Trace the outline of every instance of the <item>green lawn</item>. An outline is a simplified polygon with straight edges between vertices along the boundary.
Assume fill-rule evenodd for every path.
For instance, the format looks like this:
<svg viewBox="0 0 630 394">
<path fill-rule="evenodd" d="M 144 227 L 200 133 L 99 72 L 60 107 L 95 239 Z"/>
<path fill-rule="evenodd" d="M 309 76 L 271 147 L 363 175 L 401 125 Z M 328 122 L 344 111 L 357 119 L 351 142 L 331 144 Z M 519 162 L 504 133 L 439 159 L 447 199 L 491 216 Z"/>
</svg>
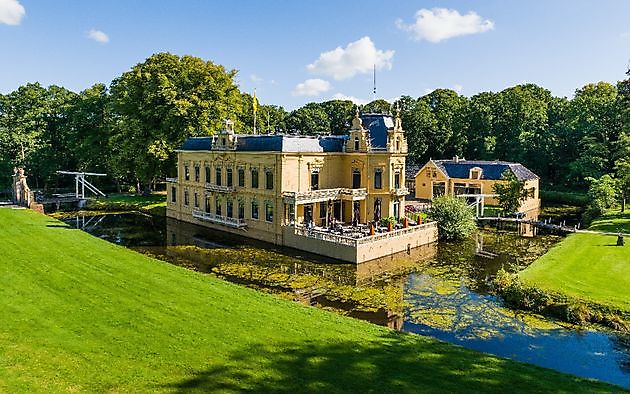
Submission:
<svg viewBox="0 0 630 394">
<path fill-rule="evenodd" d="M 0 209 L 0 392 L 139 392 L 158 391 L 181 392 L 194 390 L 228 392 L 247 390 L 257 392 L 506 392 L 610 392 L 618 388 L 475 352 L 424 337 L 397 333 L 384 328 L 301 305 L 149 258 L 67 227 L 60 222 L 27 210 Z"/>
<path fill-rule="evenodd" d="M 120 193 L 122 194 L 112 194 L 105 198 L 91 199 L 88 203 L 87 209 L 92 210 L 136 210 L 145 211 L 150 213 L 165 215 L 166 199 L 166 193 L 162 192 L 157 192 L 148 196 Z"/>
<path fill-rule="evenodd" d="M 623 311 L 630 312 L 630 239 L 626 239 L 626 245 L 622 247 L 616 246 L 616 236 L 583 233 L 570 235 L 564 240 L 518 275 L 525 283 L 573 297 L 617 308 Z M 630 211 L 623 214 L 611 212 L 593 222 L 589 230 L 612 232 L 622 231 L 630 233 Z"/>
</svg>

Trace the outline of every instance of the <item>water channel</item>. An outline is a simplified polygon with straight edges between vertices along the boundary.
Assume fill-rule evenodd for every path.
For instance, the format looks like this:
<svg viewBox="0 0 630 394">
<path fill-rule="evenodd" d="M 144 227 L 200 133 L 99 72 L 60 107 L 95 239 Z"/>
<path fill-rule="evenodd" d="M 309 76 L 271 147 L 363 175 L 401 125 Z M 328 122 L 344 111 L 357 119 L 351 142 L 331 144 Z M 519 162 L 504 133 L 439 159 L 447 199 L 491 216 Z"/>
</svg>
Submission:
<svg viewBox="0 0 630 394">
<path fill-rule="evenodd" d="M 579 329 L 566 324 L 504 307 L 501 301 L 488 292 L 490 280 L 500 267 L 514 272 L 527 266 L 562 238 L 554 235 L 539 235 L 535 237 L 522 237 L 512 231 L 482 230 L 468 240 L 455 243 L 442 243 L 412 250 L 411 254 L 402 254 L 369 262 L 358 266 L 330 261 L 325 258 L 282 248 L 176 221 L 135 213 L 67 217 L 63 221 L 93 235 L 172 263 L 210 274 L 283 297 L 400 330 L 433 337 L 470 348 L 588 378 L 594 378 L 630 388 L 630 336 L 597 329 Z"/>
</svg>

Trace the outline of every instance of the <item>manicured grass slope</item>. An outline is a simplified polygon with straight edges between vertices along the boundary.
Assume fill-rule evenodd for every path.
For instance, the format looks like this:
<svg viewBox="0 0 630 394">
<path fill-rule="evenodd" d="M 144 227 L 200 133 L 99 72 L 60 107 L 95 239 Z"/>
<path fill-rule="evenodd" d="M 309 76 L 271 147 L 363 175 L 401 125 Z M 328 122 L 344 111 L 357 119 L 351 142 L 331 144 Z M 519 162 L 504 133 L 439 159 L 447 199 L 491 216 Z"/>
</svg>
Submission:
<svg viewBox="0 0 630 394">
<path fill-rule="evenodd" d="M 580 299 L 602 304 L 630 312 L 630 239 L 626 239 L 626 245 L 622 247 L 616 246 L 616 236 L 582 233 L 584 234 L 572 234 L 518 275 L 525 283 Z M 624 214 L 611 213 L 594 222 L 589 229 L 601 231 L 616 231 L 620 228 L 630 230 L 630 211 Z"/>
<path fill-rule="evenodd" d="M 316 391 L 330 392 L 523 391 L 611 391 L 614 387 L 582 380 L 551 371 L 478 353 L 427 338 L 397 333 L 372 325 L 293 303 L 151 259 L 68 228 L 59 222 L 29 211 L 0 209 L 0 392 L 102 391 L 129 392 L 196 390 L 219 391 L 293 392 Z"/>
</svg>

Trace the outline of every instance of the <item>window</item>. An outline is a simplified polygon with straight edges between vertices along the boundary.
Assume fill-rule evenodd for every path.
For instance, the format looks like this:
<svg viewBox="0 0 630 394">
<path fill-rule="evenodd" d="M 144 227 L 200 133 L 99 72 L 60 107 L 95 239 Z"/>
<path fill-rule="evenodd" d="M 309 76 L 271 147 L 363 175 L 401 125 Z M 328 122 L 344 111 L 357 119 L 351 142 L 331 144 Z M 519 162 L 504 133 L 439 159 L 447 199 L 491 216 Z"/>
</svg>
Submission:
<svg viewBox="0 0 630 394">
<path fill-rule="evenodd" d="M 466 184 L 464 183 L 455 183 L 454 186 L 454 194 L 457 195 L 466 194 Z"/>
<path fill-rule="evenodd" d="M 199 182 L 200 180 L 200 168 L 199 166 L 195 166 L 194 169 L 195 178 L 195 182 Z"/>
<path fill-rule="evenodd" d="M 355 137 L 354 140 L 354 149 L 355 151 L 359 151 L 360 147 L 360 142 L 358 137 Z"/>
<path fill-rule="evenodd" d="M 271 202 L 267 202 L 265 206 L 265 220 L 268 222 L 273 222 L 273 206 Z"/>
<path fill-rule="evenodd" d="M 205 181 L 206 183 L 210 183 L 211 181 L 211 170 L 210 166 L 205 166 Z"/>
<path fill-rule="evenodd" d="M 476 167 L 470 169 L 469 178 L 472 179 L 481 179 L 482 169 L 478 167 Z"/>
<path fill-rule="evenodd" d="M 399 151 L 400 149 L 400 138 L 397 138 L 396 141 L 395 147 L 396 151 Z"/>
<path fill-rule="evenodd" d="M 199 208 L 198 194 L 195 191 L 194 196 L 194 206 L 195 208 Z"/>
<path fill-rule="evenodd" d="M 245 171 L 243 168 L 239 168 L 237 172 L 238 172 L 238 186 L 240 187 L 244 187 L 245 185 Z"/>
<path fill-rule="evenodd" d="M 176 203 L 177 199 L 177 190 L 175 186 L 172 186 L 171 189 L 171 201 L 172 203 Z"/>
<path fill-rule="evenodd" d="M 189 181 L 190 179 L 190 173 L 189 168 L 188 166 L 184 166 L 184 177 L 186 181 Z"/>
<path fill-rule="evenodd" d="M 244 219 L 245 215 L 245 210 L 244 203 L 243 201 L 239 201 L 238 204 L 238 218 L 240 219 Z"/>
<path fill-rule="evenodd" d="M 222 215 L 222 209 L 221 203 L 218 197 L 216 197 L 215 200 L 215 211 L 216 215 Z"/>
<path fill-rule="evenodd" d="M 273 171 L 269 170 L 267 170 L 265 174 L 266 184 L 266 189 L 269 190 L 273 190 Z"/>
<path fill-rule="evenodd" d="M 227 186 L 229 187 L 233 186 L 233 172 L 232 168 L 227 168 L 226 173 L 226 178 Z"/>
<path fill-rule="evenodd" d="M 359 170 L 353 170 L 352 175 L 352 187 L 353 189 L 357 189 L 361 187 L 361 174 Z"/>
<path fill-rule="evenodd" d="M 313 170 L 311 174 L 311 190 L 318 190 L 319 188 L 319 170 Z"/>
<path fill-rule="evenodd" d="M 533 187 L 528 190 L 528 197 L 526 198 L 534 198 L 535 196 L 536 189 L 537 188 Z"/>
<path fill-rule="evenodd" d="M 433 198 L 444 195 L 445 193 L 445 182 L 434 182 L 432 186 L 432 194 Z"/>
<path fill-rule="evenodd" d="M 393 205 L 393 216 L 398 219 L 400 218 L 400 202 L 394 202 Z"/>
<path fill-rule="evenodd" d="M 211 211 L 211 203 L 210 196 L 206 196 L 205 199 L 205 211 L 206 213 L 210 213 Z"/>
<path fill-rule="evenodd" d="M 259 180 L 258 169 L 254 168 L 251 171 L 251 188 L 258 188 L 259 186 Z"/>
<path fill-rule="evenodd" d="M 257 219 L 259 218 L 258 205 L 257 201 L 255 200 L 252 201 L 251 210 L 251 218 L 253 219 Z"/>
<path fill-rule="evenodd" d="M 216 167 L 215 172 L 215 183 L 217 186 L 221 186 L 222 182 L 222 171 L 221 167 Z"/>
<path fill-rule="evenodd" d="M 400 187 L 400 171 L 396 171 L 394 175 L 394 187 L 395 189 L 399 189 Z"/>
<path fill-rule="evenodd" d="M 381 189 L 382 187 L 382 169 L 375 169 L 374 180 L 374 188 L 377 189 Z"/>
<path fill-rule="evenodd" d="M 233 216 L 233 202 L 230 198 L 228 201 L 227 199 L 226 210 L 226 216 L 230 218 L 234 217 Z"/>
<path fill-rule="evenodd" d="M 187 206 L 189 205 L 189 194 L 188 190 L 185 190 L 184 193 L 184 205 Z"/>
<path fill-rule="evenodd" d="M 295 216 L 295 205 L 293 204 L 285 204 L 287 208 L 286 208 L 285 212 L 287 213 L 287 217 L 285 218 L 285 222 L 292 224 L 296 223 L 295 222 L 294 220 Z"/>
</svg>

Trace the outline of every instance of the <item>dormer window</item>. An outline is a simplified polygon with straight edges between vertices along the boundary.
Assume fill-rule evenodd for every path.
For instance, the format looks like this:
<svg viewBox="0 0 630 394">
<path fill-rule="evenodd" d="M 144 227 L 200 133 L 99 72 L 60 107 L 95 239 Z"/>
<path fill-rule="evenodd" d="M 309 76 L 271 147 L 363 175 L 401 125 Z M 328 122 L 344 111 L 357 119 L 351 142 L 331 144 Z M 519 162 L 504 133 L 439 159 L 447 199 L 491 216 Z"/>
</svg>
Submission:
<svg viewBox="0 0 630 394">
<path fill-rule="evenodd" d="M 482 169 L 478 167 L 475 167 L 470 169 L 469 178 L 472 179 L 481 179 L 482 173 Z"/>
<path fill-rule="evenodd" d="M 358 137 L 355 137 L 354 140 L 354 149 L 355 151 L 359 151 L 360 147 L 360 142 Z"/>
</svg>

